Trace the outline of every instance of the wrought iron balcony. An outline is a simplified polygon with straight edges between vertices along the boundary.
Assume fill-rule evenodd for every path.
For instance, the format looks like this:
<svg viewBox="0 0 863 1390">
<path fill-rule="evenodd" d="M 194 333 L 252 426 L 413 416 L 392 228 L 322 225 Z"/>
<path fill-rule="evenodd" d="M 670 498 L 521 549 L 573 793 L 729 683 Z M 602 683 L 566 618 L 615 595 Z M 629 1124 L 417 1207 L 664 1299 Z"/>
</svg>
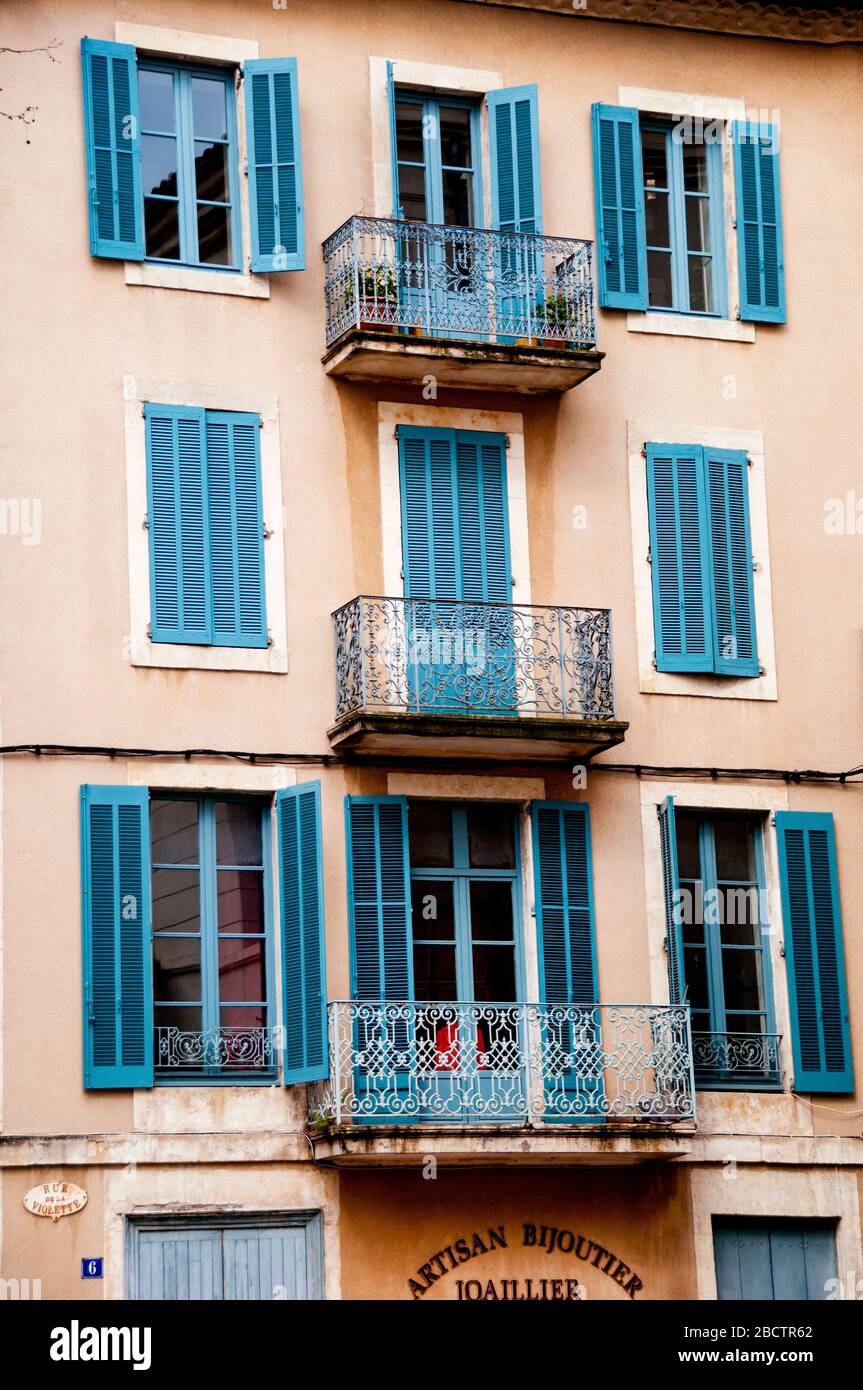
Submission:
<svg viewBox="0 0 863 1390">
<path fill-rule="evenodd" d="M 313 1103 L 312 1116 L 318 1126 L 467 1125 L 544 1127 L 550 1125 L 619 1122 L 666 1127 L 696 1118 L 688 1007 L 642 1005 L 566 1005 L 427 1002 L 337 1001 L 329 1005 L 330 1078 Z"/>
<path fill-rule="evenodd" d="M 781 1085 L 780 1056 L 781 1035 L 761 1033 L 737 1033 L 693 1032 L 693 1055 L 696 1086 L 703 1089 L 775 1089 Z"/>
<path fill-rule="evenodd" d="M 553 759 L 592 753 L 622 741 L 627 725 L 615 720 L 610 610 L 514 605 L 359 596 L 334 613 L 337 721 L 330 733 L 332 743 L 359 752 L 440 753 L 442 742 L 457 740 L 457 751 L 470 756 L 516 756 Z M 419 744 L 431 740 L 436 744 L 423 749 Z"/>
<path fill-rule="evenodd" d="M 214 1028 L 207 1030 L 186 1030 L 171 1026 L 156 1026 L 155 1031 L 155 1052 L 154 1063 L 157 1076 L 233 1075 L 272 1072 L 277 1062 L 277 1038 L 273 1030 L 263 1027 L 239 1028 Z"/>
<path fill-rule="evenodd" d="M 597 352 L 591 241 L 360 216 L 354 216 L 324 242 L 327 368 L 332 374 L 363 379 L 420 381 L 430 370 L 445 385 L 544 392 L 565 390 L 599 369 L 602 354 Z"/>
</svg>

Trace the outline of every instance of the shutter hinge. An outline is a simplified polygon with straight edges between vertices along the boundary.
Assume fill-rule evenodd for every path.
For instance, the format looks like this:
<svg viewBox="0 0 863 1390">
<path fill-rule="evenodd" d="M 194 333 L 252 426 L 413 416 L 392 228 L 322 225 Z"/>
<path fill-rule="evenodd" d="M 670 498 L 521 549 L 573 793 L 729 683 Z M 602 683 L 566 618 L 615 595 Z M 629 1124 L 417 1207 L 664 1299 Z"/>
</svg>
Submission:
<svg viewBox="0 0 863 1390">
<path fill-rule="evenodd" d="M 263 539 L 267 540 L 273 536 L 273 530 L 264 525 L 262 535 L 263 533 Z"/>
<path fill-rule="evenodd" d="M 142 522 L 142 529 L 147 530 L 149 529 L 149 524 L 148 515 L 149 514 L 145 513 Z"/>
<path fill-rule="evenodd" d="M 751 468 L 753 466 L 753 462 L 751 456 L 747 454 L 746 457 L 747 466 Z"/>
<path fill-rule="evenodd" d="M 766 669 L 763 665 L 759 664 L 759 676 L 762 676 L 766 674 Z"/>
<path fill-rule="evenodd" d="M 258 427 L 261 431 L 264 426 L 263 418 L 259 416 L 258 421 Z"/>
<path fill-rule="evenodd" d="M 400 569 L 400 577 L 403 581 L 405 577 L 405 575 L 404 569 L 402 566 Z"/>
<path fill-rule="evenodd" d="M 642 458 L 647 459 L 647 452 L 646 445 L 643 445 L 640 452 Z"/>
<path fill-rule="evenodd" d="M 658 669 L 657 666 L 656 654 L 655 649 L 652 660 L 652 665 L 654 669 Z"/>
<path fill-rule="evenodd" d="M 509 434 L 504 435 L 505 445 L 505 450 L 509 451 L 511 444 L 511 439 Z"/>
<path fill-rule="evenodd" d="M 152 641 L 152 625 L 148 622 L 146 629 L 146 635 L 148 640 Z"/>
<path fill-rule="evenodd" d="M 650 546 L 648 546 L 646 557 L 646 562 L 650 565 L 652 565 L 652 555 Z"/>
<path fill-rule="evenodd" d="M 753 573 L 759 572 L 761 567 L 758 561 L 752 560 L 752 569 Z"/>
<path fill-rule="evenodd" d="M 268 628 L 267 635 L 267 648 L 272 648 L 274 645 L 274 640 L 271 633 Z"/>
</svg>

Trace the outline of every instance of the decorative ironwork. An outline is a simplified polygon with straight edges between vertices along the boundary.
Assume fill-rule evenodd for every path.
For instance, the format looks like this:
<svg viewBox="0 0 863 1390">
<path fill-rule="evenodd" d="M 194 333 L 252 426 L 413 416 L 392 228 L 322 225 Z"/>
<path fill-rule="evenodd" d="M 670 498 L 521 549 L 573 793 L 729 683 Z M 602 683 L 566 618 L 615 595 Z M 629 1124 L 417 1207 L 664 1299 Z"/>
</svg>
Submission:
<svg viewBox="0 0 863 1390">
<path fill-rule="evenodd" d="M 155 1032 L 156 1051 L 155 1066 L 157 1071 L 172 1072 L 197 1072 L 210 1069 L 235 1072 L 266 1071 L 275 1066 L 276 1048 L 272 1030 L 263 1027 L 241 1028 L 215 1028 L 203 1031 L 185 1030 L 175 1027 L 156 1027 Z"/>
<path fill-rule="evenodd" d="M 716 1082 L 750 1086 L 760 1083 L 764 1085 L 778 1085 L 781 1079 L 779 1050 L 781 1035 L 762 1033 L 732 1033 L 694 1032 L 693 1037 L 693 1054 L 696 1083 L 701 1085 Z"/>
<path fill-rule="evenodd" d="M 419 713 L 538 716 L 600 720 L 614 719 L 613 672 L 610 610 L 433 601 L 420 599 L 359 596 L 334 613 L 337 702 L 337 719 L 362 708 Z"/>
<path fill-rule="evenodd" d="M 689 1008 L 645 1005 L 561 1005 L 428 1002 L 336 1001 L 329 1006 L 330 1077 L 312 1099 L 312 1116 L 334 1124 L 423 1122 L 539 1125 L 561 1121 L 605 1123 L 612 1120 L 664 1124 L 695 1120 Z"/>
<path fill-rule="evenodd" d="M 328 346 L 352 329 L 419 331 L 427 335 L 593 350 L 596 343 L 591 241 L 360 216 L 353 216 L 323 243 Z"/>
</svg>

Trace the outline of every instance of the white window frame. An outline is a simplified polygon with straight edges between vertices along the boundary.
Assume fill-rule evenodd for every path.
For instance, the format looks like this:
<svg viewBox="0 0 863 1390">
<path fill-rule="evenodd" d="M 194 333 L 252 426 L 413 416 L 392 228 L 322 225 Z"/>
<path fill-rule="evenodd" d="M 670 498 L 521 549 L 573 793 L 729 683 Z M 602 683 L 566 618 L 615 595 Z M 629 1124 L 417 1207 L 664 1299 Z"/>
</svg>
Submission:
<svg viewBox="0 0 863 1390">
<path fill-rule="evenodd" d="M 731 136 L 731 122 L 746 119 L 746 106 L 744 100 L 694 93 L 670 92 L 646 88 L 620 86 L 618 90 L 619 105 L 637 108 L 640 113 L 682 117 L 689 116 L 709 124 L 715 121 L 722 121 L 722 172 L 723 190 L 728 317 L 720 318 L 648 310 L 628 312 L 626 321 L 627 331 L 751 343 L 755 341 L 755 323 L 741 322 L 738 316 L 740 307 L 736 226 L 735 185 Z"/>
<path fill-rule="evenodd" d="M 241 271 L 209 271 L 186 266 L 175 266 L 137 261 L 125 263 L 125 284 L 256 298 L 270 298 L 269 276 L 251 272 L 251 228 L 248 191 L 245 104 L 240 90 L 236 90 L 237 160 L 240 176 Z M 247 60 L 259 58 L 258 40 L 221 37 L 162 27 L 116 21 L 115 26 L 115 41 L 131 45 L 140 53 L 150 56 L 182 58 L 237 69 Z"/>
<path fill-rule="evenodd" d="M 650 694 L 775 701 L 778 696 L 768 529 L 764 438 L 760 432 L 717 427 L 709 428 L 649 419 L 626 422 L 639 691 Z M 646 475 L 646 462 L 642 451 L 647 443 L 680 443 L 747 452 L 752 464 L 747 471 L 752 558 L 754 565 L 753 584 L 758 656 L 763 675 L 744 677 L 663 672 L 656 670 L 652 574 Z"/>
<path fill-rule="evenodd" d="M 126 376 L 123 381 L 126 465 L 130 624 L 124 651 L 133 666 L 179 669 L 222 670 L 283 674 L 288 671 L 284 543 L 285 517 L 282 494 L 278 396 L 241 390 L 150 381 Z M 220 647 L 155 642 L 147 635 L 151 619 L 151 595 L 149 539 L 144 523 L 148 511 L 147 489 L 146 430 L 143 406 L 148 402 L 216 410 L 253 412 L 261 416 L 260 454 L 264 528 L 268 533 L 264 542 L 265 599 L 268 630 L 272 645 L 266 648 Z"/>
</svg>

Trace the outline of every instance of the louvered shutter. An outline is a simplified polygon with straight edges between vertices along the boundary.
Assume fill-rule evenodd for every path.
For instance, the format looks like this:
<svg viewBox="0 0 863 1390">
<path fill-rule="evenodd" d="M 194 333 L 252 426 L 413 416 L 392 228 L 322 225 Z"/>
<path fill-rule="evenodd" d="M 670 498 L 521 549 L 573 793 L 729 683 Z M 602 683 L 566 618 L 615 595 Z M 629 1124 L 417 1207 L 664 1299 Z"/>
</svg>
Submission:
<svg viewBox="0 0 863 1390">
<path fill-rule="evenodd" d="M 244 64 L 245 94 L 252 243 L 252 271 L 263 272 L 300 270 L 305 268 L 300 129 L 298 93 L 297 62 L 295 58 L 249 60 Z"/>
<path fill-rule="evenodd" d="M 854 1085 L 833 815 L 813 812 L 777 812 L 776 820 L 783 916 L 783 930 L 791 1017 L 795 1091 L 853 1094 Z"/>
<path fill-rule="evenodd" d="M 647 482 L 656 666 L 662 672 L 707 672 L 714 669 L 708 539 L 702 453 L 699 446 L 647 444 Z"/>
<path fill-rule="evenodd" d="M 672 797 L 667 797 L 658 807 L 666 930 L 665 943 L 669 984 L 669 999 L 671 1004 L 678 1005 L 683 1002 L 685 993 L 684 961 L 682 935 L 682 919 L 678 865 L 674 802 Z"/>
<path fill-rule="evenodd" d="M 81 42 L 90 252 L 94 256 L 141 261 L 145 253 L 141 180 L 141 146 L 136 51 L 132 46 L 83 37 Z"/>
<path fill-rule="evenodd" d="M 714 622 L 713 626 L 714 668 L 718 674 L 756 678 L 760 671 L 757 650 L 748 494 L 748 463 L 746 453 L 706 448 L 703 452 L 709 525 Z"/>
<path fill-rule="evenodd" d="M 457 432 L 455 439 L 456 453 L 456 472 L 461 560 L 461 597 L 466 600 L 487 603 L 512 603 L 508 534 L 505 441 L 503 436 L 487 435 L 477 432 Z"/>
<path fill-rule="evenodd" d="M 779 160 L 779 127 L 765 123 L 735 121 L 731 129 L 734 158 L 737 237 L 740 296 L 740 315 L 741 320 L 786 323 L 786 307 Z"/>
<path fill-rule="evenodd" d="M 542 233 L 542 220 L 537 87 L 534 83 L 526 86 L 493 91 L 488 94 L 490 156 L 492 177 L 492 224 L 497 230 L 527 233 Z"/>
<path fill-rule="evenodd" d="M 413 997 L 413 984 L 408 857 L 407 803 L 405 797 L 347 797 L 346 803 L 352 990 L 355 999 L 406 1001 Z"/>
<path fill-rule="evenodd" d="M 282 985 L 285 1034 L 284 1073 L 285 1084 L 323 1080 L 329 1075 L 326 1020 L 325 951 L 320 796 L 320 783 L 316 781 L 277 792 L 276 802 L 283 974 Z"/>
<path fill-rule="evenodd" d="M 598 268 L 600 305 L 607 308 L 643 310 L 648 308 L 647 264 L 640 129 L 638 109 L 595 103 L 592 109 L 595 208 L 596 212 L 596 257 Z"/>
<path fill-rule="evenodd" d="M 148 796 L 146 788 L 86 785 L 81 787 L 81 811 L 84 1025 L 84 1085 L 87 1090 L 153 1086 L 153 998 L 152 981 L 150 851 Z"/>
<path fill-rule="evenodd" d="M 262 503 L 259 444 L 260 427 L 258 415 L 209 411 L 206 418 L 206 446 L 213 632 L 211 641 L 218 646 L 266 647 L 268 639 L 266 626 Z"/>
<path fill-rule="evenodd" d="M 455 463 L 455 436 L 453 431 L 398 426 L 401 465 L 402 533 L 405 596 L 452 601 L 461 597 L 461 568 L 457 538 L 458 518 Z"/>
<path fill-rule="evenodd" d="M 212 640 L 212 617 L 206 465 L 205 411 L 196 408 L 163 406 L 147 403 L 145 409 L 148 485 L 148 517 L 151 581 L 151 636 L 153 641 L 192 644 L 209 644 Z"/>
</svg>

